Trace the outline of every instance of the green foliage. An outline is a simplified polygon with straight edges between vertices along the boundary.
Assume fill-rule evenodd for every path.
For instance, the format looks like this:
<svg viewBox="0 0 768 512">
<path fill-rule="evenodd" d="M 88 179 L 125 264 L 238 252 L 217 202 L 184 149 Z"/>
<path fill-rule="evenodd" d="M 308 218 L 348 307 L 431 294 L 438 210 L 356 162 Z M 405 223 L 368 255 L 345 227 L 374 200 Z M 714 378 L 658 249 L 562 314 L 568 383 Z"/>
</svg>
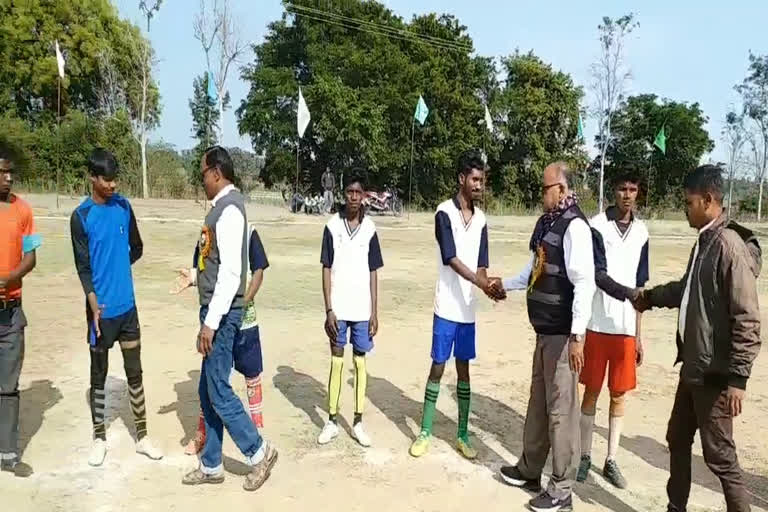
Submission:
<svg viewBox="0 0 768 512">
<path fill-rule="evenodd" d="M 306 17 L 285 13 L 281 20 L 270 24 L 265 42 L 254 47 L 255 59 L 244 71 L 243 77 L 252 87 L 238 110 L 240 132 L 251 136 L 256 153 L 266 152 L 267 158 L 263 179 L 269 184 L 284 181 L 293 182 L 296 170 L 296 113 L 299 85 L 313 118 L 300 144 L 300 165 L 307 172 L 306 183 L 319 188 L 319 178 L 326 166 L 340 172 L 356 166 L 367 168 L 372 186 L 393 185 L 407 196 L 413 114 L 419 94 L 423 95 L 431 111 L 424 127 L 415 125 L 414 180 L 414 200 L 421 204 L 431 204 L 453 191 L 456 185 L 455 167 L 458 154 L 471 147 L 482 147 L 485 127 L 476 123 L 483 118 L 482 97 L 492 96 L 494 67 L 489 59 L 471 56 L 467 50 L 449 50 L 413 41 L 386 37 L 380 33 L 320 22 Z M 451 16 L 434 14 L 416 17 L 409 24 L 377 2 L 303 0 L 294 4 L 319 8 L 393 28 L 444 39 L 471 47 L 471 40 L 458 20 Z"/>
<path fill-rule="evenodd" d="M 565 160 L 573 164 L 575 168 L 582 168 L 586 155 L 579 153 L 577 133 L 580 100 L 583 95 L 582 89 L 574 85 L 570 76 L 554 70 L 531 53 L 524 54 L 516 53 L 502 60 L 502 67 L 506 73 L 505 86 L 501 92 L 497 106 L 506 120 L 502 127 L 502 159 L 506 164 L 493 182 L 494 190 L 506 196 L 519 199 L 529 207 L 538 204 L 540 197 L 540 177 L 544 167 L 552 161 Z"/>
<path fill-rule="evenodd" d="M 647 94 L 630 97 L 622 103 L 613 120 L 612 137 L 606 156 L 606 184 L 618 173 L 633 172 L 643 180 L 649 193 L 649 205 L 659 205 L 670 201 L 677 206 L 681 197 L 680 192 L 684 176 L 699 164 L 701 157 L 715 147 L 704 127 L 708 120 L 697 103 L 689 104 L 666 100 L 658 101 L 657 95 Z M 667 144 L 665 155 L 651 145 L 659 128 L 666 124 Z M 605 189 L 609 195 L 610 186 Z"/>
</svg>

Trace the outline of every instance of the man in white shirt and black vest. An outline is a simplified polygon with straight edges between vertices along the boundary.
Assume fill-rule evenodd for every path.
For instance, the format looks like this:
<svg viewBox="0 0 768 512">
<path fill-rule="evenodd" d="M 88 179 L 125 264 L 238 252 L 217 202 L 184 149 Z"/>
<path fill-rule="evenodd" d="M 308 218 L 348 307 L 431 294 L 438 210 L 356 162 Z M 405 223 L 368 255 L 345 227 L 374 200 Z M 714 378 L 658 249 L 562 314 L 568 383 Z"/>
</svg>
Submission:
<svg viewBox="0 0 768 512">
<path fill-rule="evenodd" d="M 536 344 L 533 359 L 532 382 L 524 429 L 523 452 L 517 465 L 501 467 L 501 476 L 508 484 L 536 491 L 540 490 L 542 472 L 551 447 L 553 454 L 552 476 L 546 489 L 528 503 L 535 512 L 572 510 L 571 491 L 577 468 L 579 453 L 579 403 L 578 380 L 583 364 L 584 337 L 591 314 L 595 288 L 592 238 L 589 225 L 570 189 L 569 180 L 572 175 L 565 163 L 557 162 L 546 167 L 543 173 L 541 190 L 544 213 L 539 219 L 530 242 L 531 258 L 523 271 L 517 277 L 503 280 L 505 290 L 527 290 L 527 304 L 529 319 L 536 333 Z"/>
<path fill-rule="evenodd" d="M 243 196 L 233 185 L 235 177 L 233 163 L 227 151 L 218 145 L 205 151 L 201 164 L 203 187 L 212 207 L 207 216 L 200 236 L 197 285 L 200 298 L 200 331 L 197 342 L 198 350 L 203 356 L 199 387 L 200 402 L 205 422 L 206 438 L 200 457 L 200 467 L 185 476 L 182 483 L 188 485 L 223 482 L 222 441 L 224 426 L 252 469 L 242 486 L 249 491 L 257 490 L 269 477 L 278 455 L 272 444 L 263 440 L 228 381 L 233 364 L 233 343 L 242 324 L 246 278 L 248 265 L 248 230 Z"/>
</svg>

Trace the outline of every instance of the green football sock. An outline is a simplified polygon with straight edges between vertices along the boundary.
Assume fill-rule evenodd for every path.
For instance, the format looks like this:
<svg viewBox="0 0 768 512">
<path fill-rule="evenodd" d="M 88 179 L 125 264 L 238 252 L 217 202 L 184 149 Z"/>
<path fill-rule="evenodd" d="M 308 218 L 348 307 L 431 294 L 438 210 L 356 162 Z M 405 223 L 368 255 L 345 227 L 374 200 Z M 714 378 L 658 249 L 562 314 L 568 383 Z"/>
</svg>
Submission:
<svg viewBox="0 0 768 512">
<path fill-rule="evenodd" d="M 438 398 L 440 383 L 428 380 L 426 387 L 425 394 L 421 429 L 422 433 L 425 433 L 430 436 L 432 432 L 432 426 L 436 408 L 436 402 Z"/>
<path fill-rule="evenodd" d="M 463 441 L 468 442 L 468 422 L 470 407 L 470 383 L 467 381 L 458 381 L 457 385 L 458 407 L 459 412 L 457 437 Z"/>
</svg>

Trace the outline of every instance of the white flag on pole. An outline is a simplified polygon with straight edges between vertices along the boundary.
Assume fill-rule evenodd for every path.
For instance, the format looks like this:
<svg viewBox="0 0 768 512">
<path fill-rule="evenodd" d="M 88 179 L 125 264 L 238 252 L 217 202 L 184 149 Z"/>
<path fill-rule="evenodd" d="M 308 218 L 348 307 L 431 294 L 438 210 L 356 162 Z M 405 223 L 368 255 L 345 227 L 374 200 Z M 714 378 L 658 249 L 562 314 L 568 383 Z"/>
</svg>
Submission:
<svg viewBox="0 0 768 512">
<path fill-rule="evenodd" d="M 488 130 L 492 133 L 493 131 L 493 123 L 491 115 L 487 106 L 486 104 L 485 109 L 485 122 Z"/>
<path fill-rule="evenodd" d="M 57 40 L 55 42 L 55 48 L 58 70 L 59 78 L 64 79 L 65 60 L 62 54 Z"/>
<path fill-rule="evenodd" d="M 308 109 L 302 93 L 299 86 L 299 98 L 298 107 L 297 124 L 298 134 L 301 139 L 310 121 L 311 117 L 310 113 Z"/>
</svg>

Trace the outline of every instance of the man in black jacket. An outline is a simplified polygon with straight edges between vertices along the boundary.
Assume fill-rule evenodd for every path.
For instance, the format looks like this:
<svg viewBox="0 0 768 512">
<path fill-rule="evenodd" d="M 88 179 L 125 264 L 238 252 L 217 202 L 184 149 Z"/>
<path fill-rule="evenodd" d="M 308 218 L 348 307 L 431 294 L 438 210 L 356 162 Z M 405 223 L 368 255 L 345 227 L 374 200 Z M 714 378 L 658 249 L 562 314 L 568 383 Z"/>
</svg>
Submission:
<svg viewBox="0 0 768 512">
<path fill-rule="evenodd" d="M 682 362 L 679 382 L 667 432 L 670 455 L 670 476 L 667 486 L 669 512 L 685 512 L 691 488 L 691 451 L 696 429 L 700 431 L 702 450 L 706 464 L 721 481 L 728 512 L 743 512 L 751 510 L 733 438 L 733 418 L 741 413 L 746 386 L 753 363 L 760 350 L 760 317 L 756 283 L 761 268 L 761 252 L 757 240 L 749 230 L 727 220 L 722 205 L 723 191 L 722 168 L 706 165 L 695 170 L 684 179 L 686 208 L 689 225 L 700 231 L 685 274 L 681 279 L 636 294 L 632 301 L 640 312 L 654 307 L 679 308 L 679 316 L 676 339 L 678 348 L 677 362 Z"/>
</svg>

